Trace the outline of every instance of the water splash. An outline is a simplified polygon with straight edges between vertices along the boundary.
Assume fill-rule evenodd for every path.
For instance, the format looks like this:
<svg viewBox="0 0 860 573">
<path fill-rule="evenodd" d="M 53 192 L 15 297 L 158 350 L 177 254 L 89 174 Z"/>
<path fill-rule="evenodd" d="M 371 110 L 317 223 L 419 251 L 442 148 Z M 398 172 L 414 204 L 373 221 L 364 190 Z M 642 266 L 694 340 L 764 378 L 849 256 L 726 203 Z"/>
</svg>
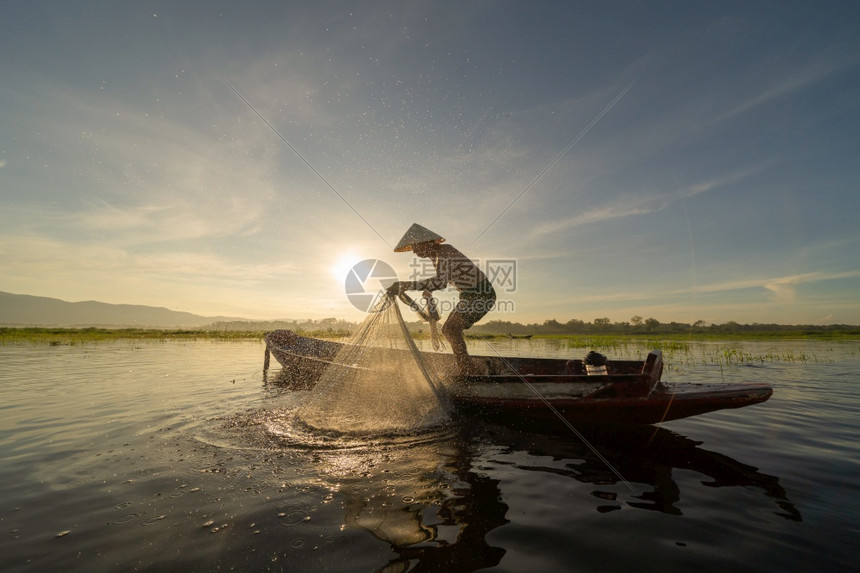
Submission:
<svg viewBox="0 0 860 573">
<path fill-rule="evenodd" d="M 413 342 L 400 313 L 398 305 L 387 297 L 382 297 L 350 340 L 338 353 L 323 373 L 307 400 L 297 413 L 298 421 L 317 430 L 359 434 L 394 432 L 438 425 L 449 420 L 447 402 L 439 377 L 425 361 Z"/>
</svg>

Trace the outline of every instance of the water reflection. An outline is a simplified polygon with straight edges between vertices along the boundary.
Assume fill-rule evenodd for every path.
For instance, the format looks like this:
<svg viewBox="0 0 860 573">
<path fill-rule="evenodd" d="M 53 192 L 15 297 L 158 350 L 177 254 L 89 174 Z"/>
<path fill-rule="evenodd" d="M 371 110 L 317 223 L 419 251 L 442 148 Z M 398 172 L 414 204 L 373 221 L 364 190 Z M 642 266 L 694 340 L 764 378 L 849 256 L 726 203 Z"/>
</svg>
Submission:
<svg viewBox="0 0 860 573">
<path fill-rule="evenodd" d="M 776 516 L 798 523 L 803 519 L 777 477 L 760 472 L 757 468 L 705 447 L 702 443 L 664 428 L 652 426 L 609 426 L 578 428 L 600 456 L 562 426 L 557 433 L 544 427 L 524 429 L 460 419 L 445 428 L 396 439 L 365 439 L 353 436 L 339 445 L 337 437 L 327 436 L 324 448 L 303 444 L 312 453 L 313 471 L 329 499 L 339 501 L 343 531 L 361 532 L 390 548 L 392 556 L 378 571 L 471 571 L 499 564 L 507 550 L 488 542 L 491 532 L 510 523 L 509 501 L 536 495 L 551 498 L 552 492 L 539 492 L 549 473 L 587 485 L 556 514 L 546 516 L 549 526 L 563 527 L 579 515 L 608 514 L 631 509 L 683 517 L 683 507 L 702 507 L 699 502 L 709 489 L 739 487 L 762 493 Z M 267 396 L 304 395 L 282 371 L 273 372 L 265 382 Z M 297 435 L 294 427 L 281 435 L 283 449 L 293 448 Z M 689 481 L 689 471 L 705 477 L 696 484 Z M 535 474 L 524 478 L 523 472 Z"/>
<path fill-rule="evenodd" d="M 698 483 L 708 488 L 740 487 L 757 489 L 776 505 L 773 513 L 789 521 L 802 521 L 800 512 L 789 499 L 778 478 L 725 455 L 702 447 L 701 443 L 661 427 L 607 427 L 584 429 L 583 434 L 637 491 L 629 492 L 611 469 L 574 436 L 516 430 L 501 426 L 461 424 L 426 434 L 370 440 L 363 445 L 352 437 L 345 447 L 310 451 L 314 476 L 306 475 L 301 479 L 326 492 L 325 499 L 341 507 L 342 531 L 359 531 L 386 545 L 393 555 L 378 571 L 471 571 L 499 564 L 507 550 L 488 542 L 490 532 L 509 523 L 507 498 L 536 494 L 522 491 L 523 487 L 539 489 L 548 473 L 569 478 L 594 487 L 581 493 L 602 500 L 597 506 L 572 499 L 569 506 L 559 508 L 559 514 L 574 520 L 594 510 L 605 515 L 627 508 L 681 516 L 683 497 L 702 493 L 690 491 L 690 481 L 682 487 L 673 476 L 674 471 L 696 472 L 708 478 Z M 534 473 L 534 478 L 507 480 L 499 468 Z"/>
<path fill-rule="evenodd" d="M 626 506 L 674 515 L 683 515 L 678 503 L 682 498 L 683 492 L 673 477 L 673 469 L 694 471 L 711 479 L 700 483 L 709 488 L 732 487 L 754 487 L 773 500 L 779 509 L 775 514 L 791 521 L 802 521 L 801 514 L 787 496 L 777 477 L 762 473 L 756 467 L 742 463 L 723 454 L 703 448 L 701 443 L 661 427 L 649 426 L 602 426 L 580 428 L 584 436 L 635 489 L 641 490 L 643 485 L 652 488 L 633 496 L 637 501 L 626 501 Z M 570 477 L 580 482 L 601 486 L 614 485 L 621 481 L 616 474 L 573 435 L 565 434 L 523 432 L 500 426 L 482 426 L 477 438 L 506 446 L 506 455 L 515 459 L 516 468 L 528 471 L 549 472 Z M 597 489 L 591 495 L 614 503 L 598 506 L 598 511 L 607 512 L 622 508 L 616 492 Z M 548 466 L 534 460 L 549 456 L 558 462 Z"/>
<path fill-rule="evenodd" d="M 509 507 L 500 500 L 499 481 L 471 472 L 465 472 L 458 487 L 452 490 L 449 496 L 430 507 L 420 502 L 412 505 L 401 514 L 400 521 L 407 515 L 414 535 L 420 533 L 421 539 L 412 543 L 408 537 L 400 537 L 396 540 L 380 538 L 379 529 L 372 530 L 374 536 L 389 542 L 398 556 L 379 570 L 384 571 L 473 571 L 499 564 L 505 553 L 505 548 L 491 546 L 486 540 L 486 535 L 492 530 L 509 522 L 505 516 Z M 431 520 L 434 525 L 428 526 L 421 522 L 425 519 Z M 364 528 L 366 523 L 355 522 Z"/>
<path fill-rule="evenodd" d="M 472 571 L 498 564 L 506 550 L 491 546 L 485 540 L 487 532 L 506 523 L 507 505 L 500 501 L 499 482 L 471 469 L 468 443 L 457 429 L 446 428 L 419 435 L 373 440 L 365 447 L 352 447 L 316 453 L 314 457 L 318 483 L 329 490 L 340 503 L 343 511 L 343 530 L 359 530 L 388 545 L 395 556 L 378 571 Z"/>
</svg>

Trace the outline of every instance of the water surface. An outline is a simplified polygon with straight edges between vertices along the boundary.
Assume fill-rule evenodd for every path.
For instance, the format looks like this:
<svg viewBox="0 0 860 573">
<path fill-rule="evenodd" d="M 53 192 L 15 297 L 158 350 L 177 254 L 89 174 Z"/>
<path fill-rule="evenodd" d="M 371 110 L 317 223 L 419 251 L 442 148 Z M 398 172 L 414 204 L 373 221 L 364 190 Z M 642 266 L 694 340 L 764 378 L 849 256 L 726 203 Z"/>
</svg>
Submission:
<svg viewBox="0 0 860 573">
<path fill-rule="evenodd" d="M 308 392 L 281 386 L 278 368 L 262 373 L 263 346 L 257 342 L 126 342 L 80 346 L 0 346 L 0 477 L 4 489 L 0 504 L 0 564 L 3 570 L 187 570 L 414 571 L 631 570 L 825 570 L 853 568 L 856 560 L 858 496 L 858 343 L 783 342 L 737 343 L 734 359 L 725 354 L 725 342 L 669 352 L 664 379 L 674 382 L 766 381 L 774 384 L 774 397 L 764 404 L 648 427 L 583 432 L 593 450 L 561 425 L 557 432 L 529 432 L 465 420 L 418 432 L 358 439 L 318 435 L 291 424 L 291 414 Z M 585 353 L 557 342 L 516 340 L 473 347 L 473 352 L 578 357 Z M 648 349 L 630 345 L 617 349 L 617 359 L 646 354 Z M 788 360 L 763 359 L 779 353 Z"/>
</svg>

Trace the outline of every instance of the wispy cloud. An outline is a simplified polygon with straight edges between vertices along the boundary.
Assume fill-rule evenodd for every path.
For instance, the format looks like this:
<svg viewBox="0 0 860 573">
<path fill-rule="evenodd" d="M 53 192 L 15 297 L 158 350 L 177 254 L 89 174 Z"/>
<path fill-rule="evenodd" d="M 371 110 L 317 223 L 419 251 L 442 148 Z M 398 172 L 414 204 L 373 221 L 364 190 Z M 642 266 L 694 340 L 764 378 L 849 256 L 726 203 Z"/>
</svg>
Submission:
<svg viewBox="0 0 860 573">
<path fill-rule="evenodd" d="M 666 196 L 626 196 L 610 203 L 606 203 L 596 208 L 585 210 L 565 219 L 538 224 L 531 232 L 533 237 L 561 231 L 582 225 L 602 222 L 613 219 L 623 218 L 650 213 L 665 208 L 667 201 Z"/>
<path fill-rule="evenodd" d="M 733 184 L 737 183 L 753 176 L 772 166 L 772 162 L 767 162 L 739 169 L 721 176 L 693 183 L 678 189 L 678 195 L 682 198 L 691 198 L 701 194 Z"/>
<path fill-rule="evenodd" d="M 261 229 L 261 219 L 265 212 L 264 206 L 257 203 L 256 198 L 235 196 L 224 198 L 221 202 L 209 200 L 209 204 L 200 204 L 193 198 L 179 196 L 156 204 L 116 205 L 103 202 L 93 205 L 86 210 L 65 217 L 67 227 L 83 235 L 101 235 L 118 244 L 135 245 L 176 242 L 197 239 L 212 239 L 253 234 Z"/>
<path fill-rule="evenodd" d="M 816 272 L 774 277 L 760 277 L 696 285 L 687 288 L 671 289 L 640 289 L 629 291 L 580 293 L 567 299 L 554 299 L 552 304 L 563 303 L 571 303 L 591 305 L 602 303 L 636 303 L 646 301 L 652 304 L 667 300 L 676 300 L 680 297 L 691 295 L 729 293 L 733 291 L 756 289 L 770 294 L 773 302 L 782 305 L 797 302 L 796 288 L 801 285 L 836 280 L 860 278 L 860 271 L 846 271 L 844 272 Z"/>
<path fill-rule="evenodd" d="M 279 198 L 298 197 L 303 179 L 299 176 L 285 182 L 276 179 L 282 155 L 263 126 L 249 126 L 236 120 L 236 114 L 244 109 L 225 110 L 219 100 L 229 96 L 225 94 L 202 96 L 197 107 L 213 111 L 207 123 L 177 120 L 172 113 L 156 114 L 147 110 L 155 104 L 92 96 L 71 88 L 57 87 L 44 96 L 43 108 L 50 111 L 33 120 L 36 128 L 50 134 L 51 143 L 59 149 L 57 163 L 73 166 L 75 177 L 65 177 L 58 189 L 44 188 L 39 191 L 57 195 L 61 208 L 54 213 L 49 203 L 31 218 L 36 227 L 40 219 L 53 227 L 51 235 L 62 232 L 58 224 L 79 237 L 92 236 L 124 245 L 246 235 L 262 230 L 271 220 Z M 9 189 L 18 205 L 28 205 L 28 195 L 19 189 Z"/>
<path fill-rule="evenodd" d="M 759 86 L 754 96 L 739 103 L 717 118 L 720 121 L 734 117 L 762 105 L 807 88 L 818 83 L 847 66 L 856 63 L 857 57 L 853 56 L 849 59 L 844 58 L 826 59 L 812 62 L 794 69 L 786 75 L 773 79 L 771 83 Z"/>
<path fill-rule="evenodd" d="M 282 277 L 302 271 L 301 266 L 288 261 L 238 262 L 230 257 L 210 252 L 188 251 L 172 251 L 138 254 L 113 245 L 92 243 L 78 244 L 39 237 L 29 237 L 9 234 L 1 236 L 0 253 L 7 272 L 7 279 L 21 270 L 41 276 L 51 276 L 76 274 L 82 277 L 95 276 L 105 272 L 139 279 L 144 276 L 163 278 L 215 278 L 226 281 L 233 280 L 244 282 Z"/>
<path fill-rule="evenodd" d="M 649 214 L 664 210 L 676 201 L 690 198 L 736 183 L 754 175 L 767 167 L 767 165 L 760 165 L 739 170 L 720 177 L 699 181 L 673 191 L 660 192 L 653 194 L 642 192 L 633 195 L 625 194 L 596 207 L 584 210 L 564 219 L 539 223 L 531 232 L 532 237 L 554 233 L 589 224 L 604 222 L 609 220 Z"/>
<path fill-rule="evenodd" d="M 772 280 L 764 282 L 763 287 L 769 291 L 777 302 L 782 303 L 790 303 L 796 301 L 796 291 L 797 287 L 804 284 L 843 279 L 854 278 L 860 276 L 860 271 L 850 271 L 839 273 L 830 273 L 816 272 L 776 278 Z"/>
<path fill-rule="evenodd" d="M 751 278 L 742 280 L 722 282 L 694 286 L 691 290 L 702 293 L 713 292 L 720 292 L 743 289 L 761 288 L 771 292 L 777 298 L 781 300 L 792 297 L 794 289 L 799 285 L 834 280 L 847 279 L 860 277 L 860 270 L 856 271 L 832 272 L 814 272 L 774 277 L 767 277 Z"/>
<path fill-rule="evenodd" d="M 229 256 L 211 252 L 179 251 L 140 254 L 106 244 L 90 243 L 77 244 L 38 237 L 2 235 L 0 239 L 0 258 L 4 265 L 3 290 L 63 298 L 67 300 L 101 300 L 107 302 L 156 305 L 202 313 L 237 314 L 239 308 L 247 309 L 258 317 L 271 317 L 277 314 L 277 306 L 266 308 L 262 300 L 277 300 L 281 308 L 293 308 L 293 301 L 303 297 L 300 277 L 307 267 L 305 261 L 277 260 L 258 262 L 238 262 Z"/>
</svg>

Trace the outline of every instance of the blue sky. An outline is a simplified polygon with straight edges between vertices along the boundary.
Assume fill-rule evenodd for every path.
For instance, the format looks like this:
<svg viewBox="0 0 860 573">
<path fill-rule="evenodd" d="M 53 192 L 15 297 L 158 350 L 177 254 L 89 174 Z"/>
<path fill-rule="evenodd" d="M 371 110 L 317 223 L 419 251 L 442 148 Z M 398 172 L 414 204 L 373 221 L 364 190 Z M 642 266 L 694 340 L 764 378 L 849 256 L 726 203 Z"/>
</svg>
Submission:
<svg viewBox="0 0 860 573">
<path fill-rule="evenodd" d="M 502 294 L 515 311 L 492 313 L 486 320 L 628 320 L 635 315 L 688 322 L 860 323 L 860 160 L 860 6 L 852 2 L 484 2 L 184 2 L 20 2 L 5 9 L 0 31 L 0 290 L 60 298 L 162 306 L 206 315 L 361 319 L 343 292 L 349 266 L 366 258 L 384 259 L 404 278 L 410 271 L 411 256 L 391 250 L 413 221 L 431 228 L 475 260 L 516 260 L 517 291 Z"/>
</svg>

